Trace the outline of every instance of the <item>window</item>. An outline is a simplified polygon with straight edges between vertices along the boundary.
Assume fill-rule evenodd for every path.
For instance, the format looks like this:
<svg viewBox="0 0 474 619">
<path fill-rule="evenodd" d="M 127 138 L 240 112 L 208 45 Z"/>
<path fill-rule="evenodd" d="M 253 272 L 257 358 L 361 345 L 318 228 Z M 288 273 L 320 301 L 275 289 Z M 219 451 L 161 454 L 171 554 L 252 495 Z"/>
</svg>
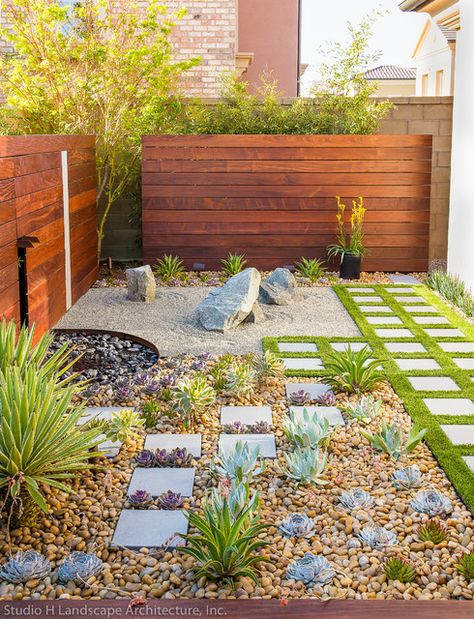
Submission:
<svg viewBox="0 0 474 619">
<path fill-rule="evenodd" d="M 421 89 L 421 95 L 423 96 L 427 96 L 428 94 L 429 75 L 427 74 L 423 74 L 422 76 Z"/>
<path fill-rule="evenodd" d="M 439 69 L 436 73 L 436 95 L 440 97 L 443 93 L 444 75 L 444 71 Z"/>
</svg>

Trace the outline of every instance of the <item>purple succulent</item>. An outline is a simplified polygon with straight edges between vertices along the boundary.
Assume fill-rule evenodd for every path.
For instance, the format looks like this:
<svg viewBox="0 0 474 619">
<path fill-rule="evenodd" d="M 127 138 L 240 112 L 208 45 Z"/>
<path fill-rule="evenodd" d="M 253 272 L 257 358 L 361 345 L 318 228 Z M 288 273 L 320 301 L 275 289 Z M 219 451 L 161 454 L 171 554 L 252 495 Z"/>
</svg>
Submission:
<svg viewBox="0 0 474 619">
<path fill-rule="evenodd" d="M 146 394 L 152 395 L 156 394 L 160 389 L 160 382 L 155 380 L 151 380 L 144 386 L 144 390 Z"/>
<path fill-rule="evenodd" d="M 243 434 L 247 433 L 247 426 L 241 422 L 239 421 L 235 421 L 230 424 L 223 425 L 223 429 L 224 433 L 231 434 Z"/>
<path fill-rule="evenodd" d="M 136 384 L 140 386 L 145 386 L 148 382 L 148 377 L 147 373 L 143 372 L 140 372 L 136 374 L 134 379 Z"/>
<path fill-rule="evenodd" d="M 206 364 L 204 360 L 197 360 L 191 364 L 190 369 L 191 370 L 200 372 L 201 371 L 206 367 Z"/>
<path fill-rule="evenodd" d="M 208 361 L 212 359 L 212 354 L 207 352 L 203 353 L 201 353 L 197 358 L 203 361 Z"/>
<path fill-rule="evenodd" d="M 311 401 L 311 397 L 309 393 L 303 389 L 290 393 L 289 398 L 292 405 L 299 406 L 303 406 L 307 404 Z"/>
<path fill-rule="evenodd" d="M 147 506 L 151 503 L 152 499 L 151 494 L 145 490 L 138 489 L 133 493 L 128 495 L 128 499 L 131 505 L 138 508 Z"/>
<path fill-rule="evenodd" d="M 181 507 L 183 503 L 182 497 L 180 493 L 175 493 L 169 489 L 168 491 L 159 496 L 157 500 L 160 507 L 164 510 L 172 510 L 177 509 Z"/>
<path fill-rule="evenodd" d="M 337 402 L 335 395 L 332 390 L 329 390 L 320 396 L 316 399 L 317 404 L 319 404 L 325 406 L 334 406 L 338 403 Z"/>
<path fill-rule="evenodd" d="M 272 428 L 270 424 L 266 422 L 260 421 L 252 425 L 248 426 L 248 431 L 249 433 L 260 434 L 268 434 L 272 432 Z"/>
<path fill-rule="evenodd" d="M 154 453 L 150 450 L 144 449 L 138 453 L 136 457 L 136 462 L 138 467 L 143 468 L 150 468 L 156 466 L 155 457 Z"/>
<path fill-rule="evenodd" d="M 186 467 L 191 465 L 192 459 L 192 454 L 188 453 L 187 448 L 176 448 L 168 452 L 166 449 L 157 449 L 154 455 L 156 467 Z"/>
<path fill-rule="evenodd" d="M 167 375 L 160 379 L 160 386 L 163 388 L 167 388 L 171 387 L 175 384 L 176 380 L 175 376 L 173 375 Z"/>
</svg>

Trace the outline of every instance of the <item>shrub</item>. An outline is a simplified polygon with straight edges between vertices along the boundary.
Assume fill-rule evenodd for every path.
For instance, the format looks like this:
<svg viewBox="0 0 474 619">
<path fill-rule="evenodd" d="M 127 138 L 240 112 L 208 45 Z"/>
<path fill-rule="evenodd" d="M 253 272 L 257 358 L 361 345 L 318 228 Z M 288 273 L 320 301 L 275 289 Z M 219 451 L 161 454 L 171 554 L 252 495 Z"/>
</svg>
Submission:
<svg viewBox="0 0 474 619">
<path fill-rule="evenodd" d="M 403 583 L 409 583 L 416 579 L 416 573 L 413 567 L 406 559 L 399 557 L 388 557 L 383 565 L 384 572 L 388 580 L 396 581 L 397 580 Z"/>
<path fill-rule="evenodd" d="M 344 351 L 331 353 L 328 360 L 325 364 L 325 369 L 323 373 L 323 377 L 330 385 L 334 391 L 341 392 L 355 393 L 357 394 L 374 390 L 384 381 L 384 375 L 378 368 L 380 361 L 371 358 L 371 352 L 367 346 L 358 351 L 353 351 L 350 346 Z"/>
<path fill-rule="evenodd" d="M 394 422 L 389 424 L 382 420 L 381 428 L 379 432 L 371 434 L 361 431 L 362 436 L 367 439 L 376 451 L 380 451 L 385 453 L 397 460 L 413 451 L 423 439 L 427 430 L 423 429 L 417 432 L 412 427 L 407 438 L 405 437 L 401 427 Z"/>
<path fill-rule="evenodd" d="M 184 263 L 178 256 L 168 255 L 165 254 L 161 259 L 158 259 L 156 264 L 153 269 L 156 275 L 160 277 L 162 281 L 167 282 L 174 278 L 178 278 L 183 276 L 185 272 Z"/>
<path fill-rule="evenodd" d="M 427 276 L 426 284 L 431 288 L 436 291 L 445 299 L 459 308 L 469 317 L 474 316 L 474 298 L 466 287 L 464 283 L 459 277 L 440 270 L 434 270 Z"/>
<path fill-rule="evenodd" d="M 235 254 L 229 253 L 226 259 L 223 259 L 221 262 L 224 272 L 228 277 L 232 277 L 242 271 L 247 263 L 245 259 L 244 255 Z"/>
<path fill-rule="evenodd" d="M 295 268 L 296 272 L 303 277 L 310 279 L 311 282 L 316 282 L 319 278 L 323 277 L 325 273 L 325 269 L 323 266 L 323 261 L 318 259 L 308 259 L 303 256 L 297 264 L 296 262 Z"/>
<path fill-rule="evenodd" d="M 326 485 L 328 482 L 322 478 L 328 461 L 327 453 L 319 450 L 307 447 L 305 448 L 297 448 L 293 453 L 283 453 L 286 461 L 286 466 L 282 471 L 290 479 L 295 479 L 299 484 L 306 485 L 314 484 L 317 485 Z"/>
</svg>

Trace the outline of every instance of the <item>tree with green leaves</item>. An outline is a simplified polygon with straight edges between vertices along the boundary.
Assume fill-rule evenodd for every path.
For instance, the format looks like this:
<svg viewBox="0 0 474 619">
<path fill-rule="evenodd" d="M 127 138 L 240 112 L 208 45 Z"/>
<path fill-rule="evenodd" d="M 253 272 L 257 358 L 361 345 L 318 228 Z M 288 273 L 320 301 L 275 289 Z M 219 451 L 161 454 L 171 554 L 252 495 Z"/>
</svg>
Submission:
<svg viewBox="0 0 474 619">
<path fill-rule="evenodd" d="M 186 14 L 182 9 L 171 12 L 158 0 L 148 0 L 146 9 L 135 0 L 127 0 L 122 11 L 110 11 L 108 0 L 84 0 L 67 5 L 57 0 L 9 0 L 5 13 L 10 26 L 0 30 L 0 36 L 15 50 L 0 57 L 0 91 L 6 99 L 0 121 L 0 129 L 11 134 L 95 134 L 98 175 L 98 190 L 97 203 L 100 214 L 98 222 L 99 256 L 107 217 L 113 205 L 138 178 L 142 135 L 159 131 L 168 124 L 179 104 L 178 99 L 180 75 L 199 62 L 198 58 L 180 60 L 175 58 L 171 38 L 176 22 Z"/>
</svg>

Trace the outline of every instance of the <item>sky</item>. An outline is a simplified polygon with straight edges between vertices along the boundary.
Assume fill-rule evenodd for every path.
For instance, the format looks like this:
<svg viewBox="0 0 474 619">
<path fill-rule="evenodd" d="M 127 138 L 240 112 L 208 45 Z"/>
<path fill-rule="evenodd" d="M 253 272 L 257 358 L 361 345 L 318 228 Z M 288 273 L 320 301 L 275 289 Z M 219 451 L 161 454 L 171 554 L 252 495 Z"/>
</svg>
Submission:
<svg viewBox="0 0 474 619">
<path fill-rule="evenodd" d="M 389 11 L 374 25 L 374 36 L 370 46 L 372 51 L 380 51 L 382 55 L 378 64 L 394 64 L 404 66 L 413 66 L 412 54 L 427 18 L 425 14 L 405 13 L 398 8 L 400 0 L 302 0 L 302 23 L 301 62 L 310 65 L 303 79 L 303 95 L 311 81 L 318 79 L 317 66 L 321 57 L 321 50 L 329 40 L 343 42 L 347 39 L 347 21 L 358 24 L 362 17 L 374 9 Z"/>
</svg>

